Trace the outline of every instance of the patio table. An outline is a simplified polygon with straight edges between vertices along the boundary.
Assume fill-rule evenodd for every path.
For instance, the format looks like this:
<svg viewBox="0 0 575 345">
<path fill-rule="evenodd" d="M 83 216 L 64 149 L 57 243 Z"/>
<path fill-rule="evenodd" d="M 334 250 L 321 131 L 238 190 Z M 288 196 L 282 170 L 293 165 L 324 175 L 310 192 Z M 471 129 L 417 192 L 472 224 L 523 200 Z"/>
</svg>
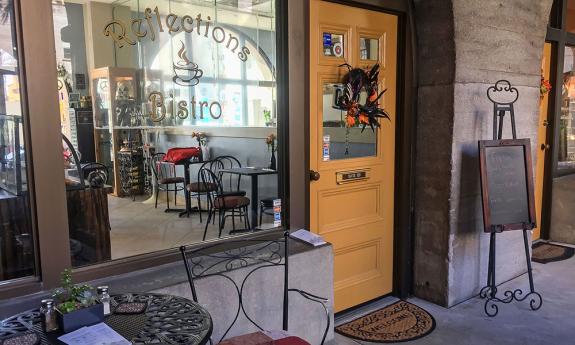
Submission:
<svg viewBox="0 0 575 345">
<path fill-rule="evenodd" d="M 133 344 L 157 344 L 176 345 L 183 344 L 202 345 L 208 342 L 212 332 L 212 320 L 210 314 L 197 303 L 182 297 L 169 295 L 146 293 L 131 293 L 111 296 L 111 307 L 112 313 L 105 318 L 105 323 Z M 39 309 L 35 309 L 18 314 L 0 322 L 0 338 L 28 331 L 35 331 L 42 339 L 41 344 L 64 344 L 56 339 L 63 334 L 58 332 L 46 334 L 42 332 Z M 142 302 L 148 304 L 145 312 L 138 314 L 115 314 L 114 310 L 122 302 Z"/>
</svg>

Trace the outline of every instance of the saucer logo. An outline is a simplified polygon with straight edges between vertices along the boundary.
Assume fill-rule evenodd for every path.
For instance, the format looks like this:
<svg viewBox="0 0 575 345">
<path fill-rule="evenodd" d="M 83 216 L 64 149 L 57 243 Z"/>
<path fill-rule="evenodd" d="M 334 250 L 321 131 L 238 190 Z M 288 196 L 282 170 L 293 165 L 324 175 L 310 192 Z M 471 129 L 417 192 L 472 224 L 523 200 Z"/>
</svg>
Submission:
<svg viewBox="0 0 575 345">
<path fill-rule="evenodd" d="M 173 82 L 181 86 L 187 86 L 191 87 L 197 85 L 203 75 L 203 70 L 198 68 L 200 67 L 188 59 L 184 43 L 180 40 L 181 47 L 178 53 L 179 60 L 175 63 L 173 63 L 173 72 L 174 70 Z"/>
</svg>

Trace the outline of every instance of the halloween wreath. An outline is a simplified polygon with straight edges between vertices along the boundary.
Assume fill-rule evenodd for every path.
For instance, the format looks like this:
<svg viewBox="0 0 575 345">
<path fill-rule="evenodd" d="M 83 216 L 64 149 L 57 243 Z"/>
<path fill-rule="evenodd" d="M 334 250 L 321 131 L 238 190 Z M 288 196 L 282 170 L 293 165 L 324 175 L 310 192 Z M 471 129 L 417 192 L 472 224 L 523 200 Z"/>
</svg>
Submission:
<svg viewBox="0 0 575 345">
<path fill-rule="evenodd" d="M 377 118 L 385 118 L 390 120 L 389 114 L 383 109 L 379 108 L 379 100 L 386 91 L 386 89 L 378 93 L 379 64 L 375 64 L 371 69 L 354 68 L 350 65 L 346 63 L 339 66 L 348 68 L 348 72 L 343 81 L 344 85 L 343 90 L 336 94 L 335 107 L 340 109 L 346 111 L 345 120 L 346 128 L 362 125 L 362 133 L 368 125 L 374 131 L 376 127 L 381 127 Z M 364 104 L 360 103 L 360 97 L 363 90 L 365 90 L 366 98 Z"/>
</svg>

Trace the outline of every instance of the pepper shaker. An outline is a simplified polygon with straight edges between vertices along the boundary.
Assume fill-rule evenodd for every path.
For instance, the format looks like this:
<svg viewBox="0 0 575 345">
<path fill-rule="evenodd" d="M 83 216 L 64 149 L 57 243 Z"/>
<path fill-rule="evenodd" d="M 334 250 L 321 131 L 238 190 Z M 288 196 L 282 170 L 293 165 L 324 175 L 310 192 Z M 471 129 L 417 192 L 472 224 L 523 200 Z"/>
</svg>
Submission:
<svg viewBox="0 0 575 345">
<path fill-rule="evenodd" d="M 41 308 L 40 308 L 42 328 L 45 333 L 53 332 L 58 330 L 58 324 L 56 316 L 56 313 L 54 305 L 54 299 L 45 299 L 41 301 Z"/>
</svg>

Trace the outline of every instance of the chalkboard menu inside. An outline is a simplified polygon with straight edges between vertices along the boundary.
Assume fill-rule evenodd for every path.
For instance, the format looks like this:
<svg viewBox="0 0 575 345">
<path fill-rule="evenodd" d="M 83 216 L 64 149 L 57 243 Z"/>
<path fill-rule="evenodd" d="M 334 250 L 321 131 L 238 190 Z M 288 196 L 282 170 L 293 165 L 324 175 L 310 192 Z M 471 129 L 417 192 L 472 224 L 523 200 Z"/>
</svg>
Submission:
<svg viewBox="0 0 575 345">
<path fill-rule="evenodd" d="M 516 230 L 531 229 L 535 227 L 535 219 L 533 191 L 533 182 L 530 147 L 529 139 L 521 139 L 517 140 L 502 140 L 480 141 L 479 143 L 484 226 L 485 232 L 497 232 L 509 230 Z"/>
</svg>

